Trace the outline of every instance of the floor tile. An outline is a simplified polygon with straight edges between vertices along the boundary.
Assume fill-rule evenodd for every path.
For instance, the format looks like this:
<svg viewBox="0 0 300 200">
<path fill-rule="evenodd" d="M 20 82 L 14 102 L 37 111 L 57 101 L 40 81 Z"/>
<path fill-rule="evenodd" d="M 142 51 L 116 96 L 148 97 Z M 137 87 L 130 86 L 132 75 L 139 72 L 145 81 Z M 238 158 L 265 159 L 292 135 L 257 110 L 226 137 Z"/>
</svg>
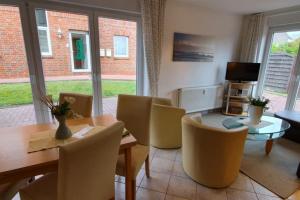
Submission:
<svg viewBox="0 0 300 200">
<path fill-rule="evenodd" d="M 140 186 L 141 187 L 152 190 L 160 192 L 166 193 L 170 178 L 170 175 L 157 172 L 151 171 L 150 172 L 150 178 L 147 178 L 145 175 Z"/>
<path fill-rule="evenodd" d="M 140 186 L 141 183 L 143 178 L 145 175 L 145 169 L 141 169 L 138 174 L 136 178 L 136 186 Z"/>
<path fill-rule="evenodd" d="M 227 189 L 226 191 L 227 195 L 227 199 L 230 200 L 258 200 L 258 199 L 255 193 L 244 191 L 239 190 Z"/>
<path fill-rule="evenodd" d="M 115 200 L 125 200 L 125 184 L 117 182 L 115 182 Z"/>
<path fill-rule="evenodd" d="M 167 159 L 157 158 L 159 157 L 154 157 L 151 164 L 150 165 L 150 170 L 163 173 L 171 174 L 172 172 L 174 161 L 172 161 Z"/>
<path fill-rule="evenodd" d="M 178 149 L 157 149 L 155 156 L 156 157 L 170 160 L 175 161 L 176 156 Z"/>
<path fill-rule="evenodd" d="M 193 181 L 191 179 L 179 177 L 177 176 L 172 176 L 170 180 L 169 187 L 168 186 L 167 194 L 185 198 L 192 200 L 194 200 L 196 197 L 196 190 L 197 184 Z"/>
<path fill-rule="evenodd" d="M 226 190 L 224 189 L 213 189 L 203 186 L 199 184 L 197 184 L 197 200 L 227 200 Z"/>
<path fill-rule="evenodd" d="M 166 194 L 162 193 L 155 191 L 148 190 L 143 188 L 139 188 L 137 193 L 136 198 L 138 200 L 163 200 L 165 199 L 165 195 Z"/>
<path fill-rule="evenodd" d="M 180 197 L 178 197 L 170 195 L 166 195 L 166 196 L 165 200 L 188 200 L 188 199 Z"/>
<path fill-rule="evenodd" d="M 178 176 L 186 178 L 188 178 L 188 175 L 185 173 L 181 162 L 174 162 L 172 173 L 172 175 Z"/>
<path fill-rule="evenodd" d="M 253 185 L 252 187 L 251 179 L 243 174 L 241 173 L 240 172 L 237 178 L 234 183 L 230 186 L 230 188 L 235 189 L 241 190 L 243 191 L 254 192 Z"/>
<path fill-rule="evenodd" d="M 257 194 L 258 199 L 261 200 L 282 200 L 282 198 L 271 196 L 261 194 Z"/>
<path fill-rule="evenodd" d="M 266 188 L 252 180 L 251 181 L 251 182 L 253 186 L 255 192 L 259 194 L 267 195 L 269 196 L 278 197 L 277 195 L 270 191 Z"/>
</svg>

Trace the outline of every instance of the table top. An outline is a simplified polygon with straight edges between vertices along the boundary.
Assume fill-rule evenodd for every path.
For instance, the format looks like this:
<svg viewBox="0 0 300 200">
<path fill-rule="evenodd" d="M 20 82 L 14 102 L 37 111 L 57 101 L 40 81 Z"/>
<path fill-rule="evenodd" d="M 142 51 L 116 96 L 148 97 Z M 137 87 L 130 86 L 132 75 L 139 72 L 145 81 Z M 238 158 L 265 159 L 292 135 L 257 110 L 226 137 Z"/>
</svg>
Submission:
<svg viewBox="0 0 300 200">
<path fill-rule="evenodd" d="M 40 124 L 36 125 L 33 125 L 16 127 L 0 128 L 0 184 L 40 174 L 46 173 L 50 171 L 54 171 L 57 169 L 58 161 L 58 148 L 50 149 L 36 152 L 32 153 L 27 153 L 30 136 L 33 133 L 47 130 L 56 128 L 58 126 L 54 124 Z M 107 126 L 111 125 L 117 121 L 113 116 L 109 115 L 104 115 L 96 117 L 72 120 L 67 121 L 67 125 L 73 125 L 88 124 L 92 126 Z M 136 140 L 131 134 L 122 138 L 120 146 L 120 151 L 130 147 L 136 144 Z"/>
<path fill-rule="evenodd" d="M 247 139 L 252 140 L 262 140 L 262 141 L 279 138 L 283 136 L 284 135 L 286 130 L 290 129 L 290 124 L 285 120 L 270 116 L 262 116 L 261 121 L 261 123 L 257 125 L 245 124 L 244 125 L 248 126 L 248 134 Z M 233 118 L 229 118 L 224 120 L 223 124 L 226 120 L 230 120 L 234 121 L 238 123 L 243 123 L 242 121 L 247 118 L 241 117 L 237 117 Z"/>
</svg>

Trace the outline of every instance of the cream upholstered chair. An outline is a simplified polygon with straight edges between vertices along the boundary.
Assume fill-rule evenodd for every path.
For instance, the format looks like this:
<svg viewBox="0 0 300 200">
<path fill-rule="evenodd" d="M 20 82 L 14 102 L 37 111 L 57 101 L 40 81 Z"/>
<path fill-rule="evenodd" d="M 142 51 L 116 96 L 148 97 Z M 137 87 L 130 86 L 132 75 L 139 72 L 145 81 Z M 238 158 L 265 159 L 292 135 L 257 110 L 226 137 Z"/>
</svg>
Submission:
<svg viewBox="0 0 300 200">
<path fill-rule="evenodd" d="M 65 99 L 67 97 L 71 97 L 75 98 L 75 102 L 72 104 L 70 104 L 70 107 L 74 113 L 83 117 L 91 117 L 92 109 L 93 96 L 89 95 L 80 94 L 74 93 L 60 93 L 59 98 L 59 103 L 62 103 Z"/>
<path fill-rule="evenodd" d="M 150 126 L 150 142 L 152 146 L 159 148 L 177 148 L 181 147 L 182 143 L 182 134 L 181 119 L 185 114 L 185 110 L 180 108 L 175 107 L 171 105 L 171 100 L 163 98 L 153 98 L 152 103 L 151 117 Z"/>
<path fill-rule="evenodd" d="M 123 122 L 116 122 L 115 124 L 99 132 L 69 144 L 60 147 L 59 152 L 59 162 L 58 173 L 48 174 L 33 182 L 26 187 L 20 190 L 20 195 L 22 200 L 97 200 L 101 199 L 105 200 L 114 198 L 114 181 L 116 165 L 120 143 L 124 126 Z"/>
<path fill-rule="evenodd" d="M 8 183 L 0 185 L 0 200 L 11 200 L 18 192 L 20 188 L 26 186 L 28 183 L 29 179 L 25 179 L 20 181 L 12 183 Z"/>
<path fill-rule="evenodd" d="M 127 130 L 136 138 L 138 144 L 132 147 L 132 172 L 134 179 L 132 182 L 133 190 L 132 194 L 135 195 L 136 183 L 135 178 L 145 161 L 145 168 L 147 177 L 150 177 L 149 170 L 149 129 L 152 97 L 129 95 L 119 95 L 118 98 L 117 112 L 116 116 L 118 120 L 123 121 Z M 116 173 L 121 176 L 125 176 L 125 161 L 124 154 L 120 155 L 118 160 Z"/>
<path fill-rule="evenodd" d="M 192 119 L 188 116 L 183 116 L 182 121 L 183 131 L 182 135 L 183 139 L 182 156 L 184 171 L 194 180 L 206 186 L 216 188 L 220 188 L 228 186 L 233 183 L 239 173 L 244 147 L 245 140 L 249 129 L 245 127 L 230 130 L 213 128 L 200 123 Z"/>
</svg>

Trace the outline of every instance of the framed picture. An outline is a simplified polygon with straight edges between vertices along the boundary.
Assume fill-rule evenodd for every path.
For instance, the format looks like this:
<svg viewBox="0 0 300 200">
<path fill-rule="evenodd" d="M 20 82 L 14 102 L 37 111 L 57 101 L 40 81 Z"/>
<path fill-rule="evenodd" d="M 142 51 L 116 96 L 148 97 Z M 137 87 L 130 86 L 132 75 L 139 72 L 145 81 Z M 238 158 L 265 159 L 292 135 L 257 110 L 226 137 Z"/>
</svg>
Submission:
<svg viewBox="0 0 300 200">
<path fill-rule="evenodd" d="M 200 62 L 213 62 L 214 60 L 215 46 L 214 41 L 214 37 L 210 36 L 195 35 L 182 33 L 176 33 L 175 31 L 174 35 L 173 56 L 173 61 L 179 61 Z"/>
</svg>

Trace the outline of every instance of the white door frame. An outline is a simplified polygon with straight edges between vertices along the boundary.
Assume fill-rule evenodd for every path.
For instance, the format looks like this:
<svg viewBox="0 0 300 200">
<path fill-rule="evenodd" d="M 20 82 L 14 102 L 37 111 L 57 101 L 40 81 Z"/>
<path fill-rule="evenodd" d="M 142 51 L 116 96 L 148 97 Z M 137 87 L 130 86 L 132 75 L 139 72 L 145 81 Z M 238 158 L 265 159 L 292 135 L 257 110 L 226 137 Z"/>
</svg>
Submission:
<svg viewBox="0 0 300 200">
<path fill-rule="evenodd" d="M 71 64 L 72 72 L 76 73 L 77 72 L 91 72 L 91 58 L 90 60 L 91 55 L 90 42 L 89 32 L 87 31 L 80 31 L 70 30 L 68 35 L 69 37 L 69 43 L 70 49 L 69 47 L 70 52 Z M 87 56 L 86 54 L 87 59 L 88 67 L 87 69 L 75 69 L 74 64 L 73 46 L 72 39 L 72 35 L 73 33 L 78 34 L 85 35 L 86 42 Z"/>
<path fill-rule="evenodd" d="M 289 25 L 285 25 L 273 27 L 270 27 L 268 31 L 265 49 L 264 50 L 263 59 L 260 71 L 260 77 L 257 85 L 258 85 L 256 92 L 256 96 L 262 96 L 263 92 L 264 84 L 268 61 L 271 47 L 273 38 L 273 35 L 278 32 L 300 31 L 300 24 L 293 24 Z M 299 59 L 300 55 L 300 51 L 299 50 L 297 58 L 297 62 L 295 64 L 295 69 L 296 69 L 292 75 L 290 80 L 292 85 L 288 90 L 288 94 L 286 103 L 285 108 L 287 110 L 292 110 L 294 106 L 295 102 L 295 98 L 297 94 L 299 84 L 300 70 L 300 63 Z"/>
</svg>

